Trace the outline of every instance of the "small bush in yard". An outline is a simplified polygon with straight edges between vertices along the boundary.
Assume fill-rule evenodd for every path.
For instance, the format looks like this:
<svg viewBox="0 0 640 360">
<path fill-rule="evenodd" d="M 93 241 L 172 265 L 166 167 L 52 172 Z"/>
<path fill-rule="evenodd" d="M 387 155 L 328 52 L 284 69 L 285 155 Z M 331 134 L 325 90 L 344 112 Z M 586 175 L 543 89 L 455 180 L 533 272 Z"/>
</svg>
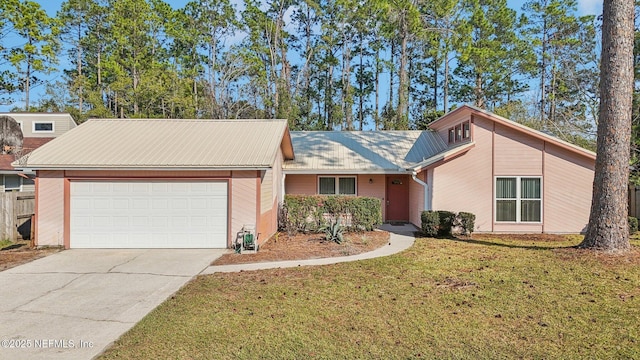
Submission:
<svg viewBox="0 0 640 360">
<path fill-rule="evenodd" d="M 631 235 L 635 234 L 638 230 L 638 219 L 635 217 L 628 216 L 629 231 L 630 235 Z"/>
<path fill-rule="evenodd" d="M 327 241 L 331 241 L 340 244 L 343 242 L 343 228 L 341 225 L 341 219 L 338 217 L 334 223 L 331 219 L 328 224 L 321 228 L 320 231 L 324 231 Z"/>
<path fill-rule="evenodd" d="M 447 236 L 451 235 L 453 226 L 456 218 L 456 213 L 449 211 L 437 211 L 439 218 L 439 227 L 438 236 Z"/>
<path fill-rule="evenodd" d="M 434 211 L 423 211 L 421 214 L 421 227 L 422 233 L 426 236 L 430 237 L 434 237 L 438 235 L 438 230 L 440 221 L 438 213 Z"/>
<path fill-rule="evenodd" d="M 459 227 L 463 235 L 471 235 L 474 229 L 475 223 L 475 218 L 476 218 L 475 214 L 467 212 L 460 212 L 456 217 L 455 225 Z"/>
</svg>

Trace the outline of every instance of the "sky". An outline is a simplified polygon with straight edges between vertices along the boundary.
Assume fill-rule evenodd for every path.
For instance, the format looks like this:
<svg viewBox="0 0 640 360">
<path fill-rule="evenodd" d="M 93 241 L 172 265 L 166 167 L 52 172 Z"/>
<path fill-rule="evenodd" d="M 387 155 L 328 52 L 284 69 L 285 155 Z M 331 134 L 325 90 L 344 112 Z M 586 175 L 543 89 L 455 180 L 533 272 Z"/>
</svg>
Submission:
<svg viewBox="0 0 640 360">
<path fill-rule="evenodd" d="M 602 12 L 602 0 L 578 0 L 578 15 L 600 15 Z M 34 0 L 44 8 L 50 16 L 55 16 L 61 5 L 66 0 Z M 12 97 L 15 101 L 13 104 L 7 105 L 0 104 L 0 112 L 10 111 L 14 106 L 24 106 L 24 102 L 20 100 L 23 94 L 17 94 Z M 31 99 L 35 100 L 31 103 L 35 104 L 38 99 L 44 94 L 44 85 L 32 89 Z M 509 7 L 519 11 L 526 0 L 507 0 Z M 190 0 L 164 0 L 174 8 L 181 8 Z M 60 64 L 60 69 L 67 67 L 68 63 L 61 53 Z M 61 74 L 56 73 L 49 75 L 49 79 L 54 81 Z M 243 0 L 232 0 L 232 3 L 241 4 Z"/>
</svg>

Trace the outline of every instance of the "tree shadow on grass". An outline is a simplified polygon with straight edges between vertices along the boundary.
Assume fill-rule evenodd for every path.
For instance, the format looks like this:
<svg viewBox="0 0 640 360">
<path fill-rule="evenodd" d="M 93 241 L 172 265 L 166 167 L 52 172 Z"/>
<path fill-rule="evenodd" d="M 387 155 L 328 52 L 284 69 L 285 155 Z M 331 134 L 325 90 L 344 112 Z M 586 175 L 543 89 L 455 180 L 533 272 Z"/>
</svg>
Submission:
<svg viewBox="0 0 640 360">
<path fill-rule="evenodd" d="M 576 249 L 578 246 L 550 246 L 532 245 L 528 245 L 512 244 L 500 242 L 494 242 L 485 240 L 481 240 L 470 238 L 461 238 L 450 236 L 448 237 L 444 237 L 440 238 L 443 239 L 466 243 L 473 244 L 488 246 L 495 246 L 500 247 L 521 249 L 538 250 L 543 250 L 566 249 Z"/>
</svg>

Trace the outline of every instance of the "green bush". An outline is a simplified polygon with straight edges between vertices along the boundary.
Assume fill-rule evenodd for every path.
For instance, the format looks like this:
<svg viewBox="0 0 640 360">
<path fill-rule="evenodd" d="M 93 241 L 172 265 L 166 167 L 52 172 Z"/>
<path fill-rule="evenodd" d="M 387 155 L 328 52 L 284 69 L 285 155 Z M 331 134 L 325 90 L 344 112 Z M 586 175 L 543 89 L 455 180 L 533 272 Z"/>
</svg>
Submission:
<svg viewBox="0 0 640 360">
<path fill-rule="evenodd" d="M 290 233 L 313 231 L 319 231 L 328 220 L 333 221 L 341 218 L 349 224 L 343 228 L 348 231 L 373 230 L 375 226 L 382 223 L 381 201 L 377 198 L 365 197 L 339 196 L 309 195 L 286 195 L 280 213 L 279 225 L 281 230 Z"/>
<path fill-rule="evenodd" d="M 439 218 L 439 225 L 438 236 L 450 236 L 452 233 L 452 228 L 454 224 L 456 217 L 455 212 L 439 210 L 441 211 L 437 211 Z"/>
<path fill-rule="evenodd" d="M 455 225 L 461 229 L 463 235 L 471 235 L 474 229 L 475 223 L 475 218 L 476 218 L 475 214 L 467 212 L 459 212 L 456 218 Z"/>
<path fill-rule="evenodd" d="M 341 223 L 341 219 L 339 216 L 335 222 L 330 220 L 327 225 L 321 228 L 320 231 L 325 233 L 325 237 L 327 241 L 331 241 L 340 244 L 343 242 L 343 228 L 340 223 Z"/>
<path fill-rule="evenodd" d="M 635 234 L 638 230 L 638 219 L 635 217 L 633 217 L 629 216 L 628 219 L 629 231 L 630 235 L 631 235 Z"/>
<path fill-rule="evenodd" d="M 422 233 L 426 236 L 430 237 L 434 237 L 438 235 L 438 230 L 440 221 L 438 213 L 434 211 L 423 211 L 421 214 L 421 227 Z"/>
</svg>

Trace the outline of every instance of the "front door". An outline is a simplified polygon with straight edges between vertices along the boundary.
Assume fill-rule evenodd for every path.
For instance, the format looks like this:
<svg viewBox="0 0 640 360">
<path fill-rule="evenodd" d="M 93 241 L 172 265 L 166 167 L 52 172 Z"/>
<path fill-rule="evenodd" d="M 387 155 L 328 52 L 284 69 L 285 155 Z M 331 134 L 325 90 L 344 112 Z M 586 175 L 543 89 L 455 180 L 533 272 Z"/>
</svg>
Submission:
<svg viewBox="0 0 640 360">
<path fill-rule="evenodd" d="M 386 221 L 409 221 L 409 176 L 405 175 L 388 175 L 386 178 Z"/>
</svg>

